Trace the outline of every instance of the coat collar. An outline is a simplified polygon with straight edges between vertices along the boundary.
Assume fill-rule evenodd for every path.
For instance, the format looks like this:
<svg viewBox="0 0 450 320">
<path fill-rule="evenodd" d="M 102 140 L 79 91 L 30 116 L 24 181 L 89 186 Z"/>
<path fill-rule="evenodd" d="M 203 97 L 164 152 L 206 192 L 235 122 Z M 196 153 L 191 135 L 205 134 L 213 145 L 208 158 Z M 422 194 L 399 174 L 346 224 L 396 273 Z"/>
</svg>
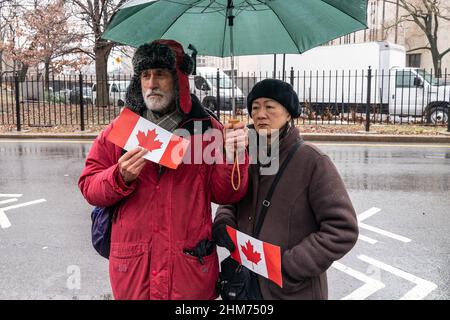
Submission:
<svg viewBox="0 0 450 320">
<path fill-rule="evenodd" d="M 261 185 L 261 181 L 262 177 L 260 173 L 260 168 L 258 164 L 251 164 L 249 167 L 249 178 L 250 184 L 249 191 L 252 195 L 252 207 L 255 208 L 255 216 L 258 216 L 261 209 L 262 197 L 266 196 L 258 193 Z M 294 126 L 291 126 L 284 136 L 280 141 L 279 154 L 279 168 L 286 159 L 289 152 L 291 148 L 296 142 L 301 140 L 300 133 L 298 129 Z M 264 176 L 270 181 L 274 180 L 277 172 L 270 176 Z M 253 125 L 247 126 L 254 129 Z"/>
</svg>

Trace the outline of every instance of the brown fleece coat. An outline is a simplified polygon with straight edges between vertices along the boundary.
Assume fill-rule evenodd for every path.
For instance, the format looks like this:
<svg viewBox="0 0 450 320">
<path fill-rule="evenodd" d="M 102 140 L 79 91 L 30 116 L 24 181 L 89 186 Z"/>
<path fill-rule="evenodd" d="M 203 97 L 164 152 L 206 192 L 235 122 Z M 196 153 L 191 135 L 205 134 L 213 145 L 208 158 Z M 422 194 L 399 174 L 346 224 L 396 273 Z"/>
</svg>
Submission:
<svg viewBox="0 0 450 320">
<path fill-rule="evenodd" d="M 283 288 L 263 277 L 258 276 L 261 291 L 264 299 L 328 299 L 328 293 L 326 271 L 332 263 L 347 254 L 357 241 L 358 231 L 356 215 L 350 199 L 343 182 L 336 168 L 328 156 L 311 144 L 304 142 L 289 163 L 274 193 L 258 239 L 281 246 L 282 264 Z M 258 164 L 251 164 L 249 170 L 249 186 L 247 195 L 237 204 L 223 205 L 218 208 L 214 224 L 226 223 L 251 236 L 257 216 L 261 211 L 263 201 L 276 175 L 260 175 Z M 292 127 L 280 142 L 280 164 L 286 158 L 290 148 L 300 137 L 298 129 Z"/>
</svg>

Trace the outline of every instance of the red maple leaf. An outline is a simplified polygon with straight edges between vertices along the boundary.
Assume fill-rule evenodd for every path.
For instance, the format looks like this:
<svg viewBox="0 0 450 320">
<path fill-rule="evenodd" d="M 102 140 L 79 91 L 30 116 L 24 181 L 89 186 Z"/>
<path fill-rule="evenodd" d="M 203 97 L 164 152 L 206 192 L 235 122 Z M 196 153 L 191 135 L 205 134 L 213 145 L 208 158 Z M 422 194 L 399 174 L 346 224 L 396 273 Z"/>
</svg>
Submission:
<svg viewBox="0 0 450 320">
<path fill-rule="evenodd" d="M 241 245 L 241 247 L 242 251 L 248 260 L 255 264 L 259 264 L 258 263 L 261 259 L 261 254 L 256 251 L 255 252 L 252 244 L 251 244 L 249 240 L 247 240 L 246 245 L 245 247 Z"/>
<path fill-rule="evenodd" d="M 140 146 L 148 150 L 149 151 L 160 149 L 162 142 L 156 140 L 157 135 L 156 133 L 156 129 L 152 129 L 154 130 L 148 130 L 147 135 L 143 132 L 139 130 L 137 136 L 138 141 Z"/>
</svg>

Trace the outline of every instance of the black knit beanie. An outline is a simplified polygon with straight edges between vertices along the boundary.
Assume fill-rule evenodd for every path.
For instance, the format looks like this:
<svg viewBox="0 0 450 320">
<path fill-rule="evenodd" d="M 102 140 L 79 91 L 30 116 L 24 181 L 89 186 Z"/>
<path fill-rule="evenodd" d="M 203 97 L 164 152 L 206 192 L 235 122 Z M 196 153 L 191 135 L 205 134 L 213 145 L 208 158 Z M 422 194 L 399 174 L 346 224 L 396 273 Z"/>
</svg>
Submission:
<svg viewBox="0 0 450 320">
<path fill-rule="evenodd" d="M 265 79 L 255 84 L 250 92 L 247 97 L 247 105 L 248 113 L 251 117 L 252 108 L 252 104 L 254 100 L 262 97 L 272 99 L 278 102 L 286 108 L 292 118 L 298 118 L 300 114 L 300 106 L 298 97 L 292 86 L 288 83 L 277 79 Z"/>
</svg>

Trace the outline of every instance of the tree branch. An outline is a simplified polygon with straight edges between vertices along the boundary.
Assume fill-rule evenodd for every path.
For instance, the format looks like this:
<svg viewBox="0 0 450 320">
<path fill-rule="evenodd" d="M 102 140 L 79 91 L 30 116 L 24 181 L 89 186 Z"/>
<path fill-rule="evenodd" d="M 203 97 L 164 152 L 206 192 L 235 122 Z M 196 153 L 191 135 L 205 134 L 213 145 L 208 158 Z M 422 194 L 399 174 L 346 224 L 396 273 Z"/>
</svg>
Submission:
<svg viewBox="0 0 450 320">
<path fill-rule="evenodd" d="M 91 14 L 88 8 L 80 1 L 76 0 L 72 0 L 72 2 L 76 4 L 83 12 L 84 14 L 89 15 Z M 87 2 L 90 3 L 90 1 Z"/>
<path fill-rule="evenodd" d="M 442 59 L 446 54 L 450 52 L 450 48 L 447 49 L 439 55 L 440 59 Z"/>
<path fill-rule="evenodd" d="M 439 22 L 438 17 L 437 15 L 434 15 L 434 24 L 435 22 L 434 31 L 434 38 L 437 39 L 438 33 Z"/>
<path fill-rule="evenodd" d="M 423 5 L 424 5 L 427 10 L 428 14 L 431 14 L 433 12 L 430 5 L 429 0 L 422 0 Z"/>
<path fill-rule="evenodd" d="M 127 0 L 120 0 L 118 4 L 114 7 L 113 6 L 112 12 L 115 13 L 121 6 L 127 2 Z"/>
<path fill-rule="evenodd" d="M 431 52 L 431 48 L 429 47 L 418 47 L 416 48 L 407 50 L 406 52 L 408 53 L 413 52 L 419 50 L 430 50 Z"/>
</svg>

